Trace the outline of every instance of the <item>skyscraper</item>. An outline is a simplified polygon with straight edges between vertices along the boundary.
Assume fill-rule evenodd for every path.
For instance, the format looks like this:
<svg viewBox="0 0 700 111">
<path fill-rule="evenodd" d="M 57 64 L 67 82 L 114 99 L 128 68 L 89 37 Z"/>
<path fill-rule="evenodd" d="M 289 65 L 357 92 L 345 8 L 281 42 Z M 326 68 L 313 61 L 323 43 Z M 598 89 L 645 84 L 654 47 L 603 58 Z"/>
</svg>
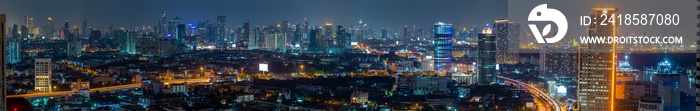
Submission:
<svg viewBox="0 0 700 111">
<path fill-rule="evenodd" d="M 52 87 L 51 82 L 51 77 L 50 77 L 52 73 L 51 60 L 50 58 L 35 58 L 34 62 L 35 84 L 34 82 L 36 92 L 52 92 L 51 87 Z"/>
<path fill-rule="evenodd" d="M 490 29 L 488 25 L 483 29 L 482 33 L 478 34 L 478 48 L 477 75 L 478 83 L 481 85 L 488 85 L 495 81 L 497 76 L 496 73 L 496 68 L 497 40 L 497 36 L 492 33 L 492 29 Z"/>
<path fill-rule="evenodd" d="M 81 31 L 83 31 L 79 34 L 82 34 L 78 37 L 83 36 L 88 36 L 89 32 L 90 33 L 87 28 L 88 27 L 87 24 L 87 19 L 85 18 L 82 24 L 82 28 Z"/>
<path fill-rule="evenodd" d="M 78 33 L 80 33 L 79 28 L 78 30 L 77 26 L 74 26 L 73 31 L 74 32 L 67 34 L 69 35 L 67 40 L 68 40 L 66 47 L 67 46 L 68 46 L 67 49 L 68 53 L 67 51 L 69 57 L 78 57 L 82 56 L 82 44 L 79 37 Z"/>
<path fill-rule="evenodd" d="M 132 54 L 136 54 L 136 33 L 132 31 L 128 30 L 116 30 L 114 33 L 116 38 L 119 40 L 120 50 L 121 53 Z"/>
<path fill-rule="evenodd" d="M 225 42 L 226 44 L 226 39 L 228 34 L 227 33 L 226 20 L 226 16 L 217 16 L 216 27 L 216 38 L 218 43 L 216 43 L 222 47 L 222 49 L 227 45 L 223 45 Z"/>
<path fill-rule="evenodd" d="M 614 107 L 614 84 L 615 66 L 613 61 L 615 61 L 615 44 L 584 44 L 579 47 L 579 57 L 580 64 L 578 89 L 579 109 L 583 111 L 611 111 Z M 616 36 L 616 30 L 617 26 L 615 24 L 609 25 L 598 25 L 592 24 L 587 29 L 587 36 Z M 592 8 L 591 17 L 595 17 L 599 20 L 603 20 L 599 16 L 603 14 L 610 16 L 618 11 L 617 8 L 609 7 L 603 7 L 599 8 Z"/>
<path fill-rule="evenodd" d="M 498 19 L 493 22 L 494 35 L 496 36 L 497 42 L 497 58 L 496 63 L 499 64 L 513 64 L 517 63 L 517 50 L 518 45 L 517 44 L 517 40 L 519 37 L 520 32 L 519 29 L 520 25 L 516 23 L 512 22 L 510 22 L 506 19 Z"/>
<path fill-rule="evenodd" d="M 434 28 L 435 34 L 433 43 L 434 45 L 434 65 L 435 71 L 442 72 L 449 72 L 451 68 L 452 62 L 452 36 L 453 32 L 452 25 L 441 22 L 437 22 L 439 23 L 436 23 Z"/>
<path fill-rule="evenodd" d="M 0 92 L 2 97 L 0 97 L 0 110 L 5 111 L 5 104 L 7 104 L 6 99 L 6 82 L 5 84 L 6 79 L 5 78 L 7 74 L 6 73 L 6 64 L 1 64 L 0 66 L 2 69 L 2 71 L 0 77 Z M 6 18 L 5 14 L 0 14 L 0 39 L 4 40 L 8 39 L 5 36 Z M 0 51 L 0 55 L 1 53 L 3 57 L 0 58 L 2 61 L 2 63 L 7 63 L 6 56 L 6 52 L 3 50 L 4 51 Z M 0 45 L 1 49 L 6 49 L 6 47 L 4 43 Z"/>
<path fill-rule="evenodd" d="M 97 44 L 99 39 L 102 38 L 102 34 L 100 30 L 91 30 L 89 36 L 88 40 L 89 40 L 87 44 L 88 44 L 90 48 L 96 48 Z"/>
<path fill-rule="evenodd" d="M 318 30 L 314 28 L 310 30 L 309 35 L 309 43 L 308 50 L 312 52 L 318 51 L 318 42 L 317 44 Z"/>
<path fill-rule="evenodd" d="M 50 37 L 51 38 L 55 37 L 54 33 L 55 33 L 54 19 L 53 21 L 52 17 L 48 17 L 46 24 L 46 26 L 44 28 L 44 34 L 46 37 Z"/>
<path fill-rule="evenodd" d="M 243 48 L 242 49 L 246 50 L 249 49 L 248 46 L 249 42 L 248 44 L 250 37 L 250 31 L 249 20 L 245 20 L 244 22 L 243 29 L 243 34 L 244 32 L 243 38 L 239 39 L 239 46 Z"/>
<path fill-rule="evenodd" d="M 336 41 L 338 42 L 336 47 L 340 50 L 338 51 L 342 51 L 350 48 L 350 37 L 346 30 L 342 25 L 338 25 L 337 27 L 336 38 L 337 39 Z"/>
<path fill-rule="evenodd" d="M 6 48 L 6 52 L 5 53 L 7 54 L 5 59 L 6 59 L 5 63 L 10 64 L 12 64 L 20 62 L 21 58 L 20 53 L 21 53 L 20 44 L 21 43 L 14 39 L 6 39 L 6 43 L 8 44 L 5 44 Z"/>
<path fill-rule="evenodd" d="M 161 21 L 159 21 L 158 32 L 160 35 L 161 36 L 166 36 L 167 34 L 167 30 L 169 29 L 166 29 L 167 25 L 167 14 L 166 14 L 164 9 L 162 9 L 161 15 L 162 13 Z"/>
</svg>

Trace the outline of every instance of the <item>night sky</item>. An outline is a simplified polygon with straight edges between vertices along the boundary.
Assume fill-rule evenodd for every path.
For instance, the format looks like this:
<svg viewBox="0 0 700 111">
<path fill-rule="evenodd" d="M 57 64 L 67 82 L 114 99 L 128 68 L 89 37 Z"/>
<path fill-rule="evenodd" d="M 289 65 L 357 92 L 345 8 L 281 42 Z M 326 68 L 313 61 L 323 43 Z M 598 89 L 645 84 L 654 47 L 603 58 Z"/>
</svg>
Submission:
<svg viewBox="0 0 700 111">
<path fill-rule="evenodd" d="M 272 25 L 286 20 L 292 23 L 301 23 L 306 16 L 310 25 L 322 25 L 329 21 L 336 25 L 356 25 L 360 19 L 372 29 L 389 28 L 396 29 L 405 26 L 432 27 L 433 24 L 439 21 L 450 23 L 457 26 L 472 26 L 483 27 L 486 23 L 491 23 L 494 19 L 507 17 L 507 0 L 501 0 L 0 0 L 0 13 L 7 14 L 9 26 L 17 23 L 20 27 L 24 22 L 24 16 L 27 15 L 35 19 L 35 27 L 42 27 L 49 15 L 54 19 L 56 27 L 60 29 L 65 21 L 69 21 L 70 25 L 80 27 L 83 19 L 87 18 L 88 26 L 100 29 L 106 29 L 110 23 L 114 24 L 115 28 L 120 27 L 130 28 L 147 25 L 151 26 L 156 25 L 161 15 L 161 10 L 165 9 L 169 20 L 178 15 L 184 24 L 194 24 L 198 22 L 207 20 L 215 24 L 216 16 L 223 15 L 227 17 L 227 25 L 230 29 L 241 24 L 247 19 L 251 20 L 251 25 Z"/>
</svg>

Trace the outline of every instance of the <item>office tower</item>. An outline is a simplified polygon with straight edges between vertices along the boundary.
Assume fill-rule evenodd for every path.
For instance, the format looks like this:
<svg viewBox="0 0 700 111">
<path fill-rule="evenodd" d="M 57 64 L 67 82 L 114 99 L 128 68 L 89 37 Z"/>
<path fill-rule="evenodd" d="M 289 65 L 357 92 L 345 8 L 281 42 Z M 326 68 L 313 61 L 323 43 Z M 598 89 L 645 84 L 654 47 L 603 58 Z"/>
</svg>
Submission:
<svg viewBox="0 0 700 111">
<path fill-rule="evenodd" d="M 161 21 L 159 21 L 158 32 L 160 35 L 161 36 L 166 36 L 167 34 L 167 28 L 166 30 L 167 24 L 167 15 L 164 9 L 162 9 L 161 16 L 162 14 Z"/>
<path fill-rule="evenodd" d="M 8 74 L 7 73 L 6 68 L 6 64 L 1 64 L 0 67 L 2 70 L 0 77 L 0 92 L 2 97 L 0 97 L 0 110 L 5 111 L 6 106 L 5 105 L 7 104 L 6 99 L 7 92 L 6 89 L 6 78 Z M 0 14 L 0 39 L 4 40 L 8 39 L 4 36 L 6 35 L 5 31 L 6 23 L 6 15 L 4 14 Z M 0 50 L 0 54 L 4 57 L 0 58 L 2 61 L 2 63 L 7 63 L 6 57 L 7 55 L 5 50 L 1 51 Z M 3 42 L 0 46 L 1 47 L 4 49 L 6 49 L 6 47 L 4 43 Z M 12 29 L 16 31 L 16 28 L 14 28 Z M 13 26 L 16 27 L 16 26 L 17 25 Z"/>
<path fill-rule="evenodd" d="M 63 26 L 61 34 L 62 38 L 67 39 L 71 36 L 68 36 L 70 32 L 69 24 L 68 21 L 65 21 L 64 24 L 64 28 Z"/>
<path fill-rule="evenodd" d="M 490 29 L 488 24 L 478 36 L 478 46 L 477 75 L 478 83 L 481 85 L 488 85 L 497 81 L 495 81 L 497 77 L 496 72 L 496 60 L 497 54 L 496 56 L 497 50 L 497 36 L 492 33 L 492 29 Z"/>
<path fill-rule="evenodd" d="M 350 34 L 347 33 L 346 28 L 340 25 L 337 26 L 336 38 L 338 42 L 337 47 L 340 50 L 338 51 L 342 51 L 345 50 L 350 49 Z"/>
<path fill-rule="evenodd" d="M 50 37 L 51 38 L 55 37 L 55 32 L 54 19 L 53 21 L 52 17 L 48 17 L 46 24 L 46 26 L 44 28 L 44 34 L 46 37 Z"/>
<path fill-rule="evenodd" d="M 170 38 L 173 39 L 171 38 L 176 38 L 175 36 L 177 32 L 177 25 L 180 24 L 181 19 L 177 16 L 172 19 L 170 19 L 167 23 L 166 31 L 166 35 L 162 37 Z"/>
<path fill-rule="evenodd" d="M 78 57 L 82 56 L 82 43 L 80 42 L 80 38 L 78 34 L 79 32 L 79 28 L 78 30 L 77 26 L 74 26 L 73 31 L 72 33 L 68 34 L 69 35 L 67 41 L 68 41 L 66 46 L 68 46 L 67 48 L 69 58 L 70 57 Z"/>
<path fill-rule="evenodd" d="M 78 37 L 83 36 L 87 36 L 89 32 L 88 31 L 87 26 L 88 28 L 87 23 L 87 19 L 85 18 L 82 24 L 82 29 L 81 30 L 82 32 L 80 36 Z"/>
<path fill-rule="evenodd" d="M 512 22 L 510 22 L 506 19 L 498 19 L 493 22 L 494 35 L 496 35 L 498 43 L 497 46 L 497 64 L 513 64 L 517 63 L 518 54 L 517 52 L 518 48 L 517 43 L 519 42 L 515 41 L 519 38 L 520 31 L 519 30 L 520 25 L 516 23 Z M 466 32 L 466 28 L 464 28 L 465 30 Z"/>
<path fill-rule="evenodd" d="M 186 34 L 186 26 L 183 24 L 177 24 L 176 28 L 175 29 L 175 33 L 173 34 L 173 38 L 177 40 L 178 42 L 178 44 L 185 44 L 186 38 L 185 40 Z"/>
<path fill-rule="evenodd" d="M 19 33 L 21 36 L 21 37 L 17 39 L 20 39 L 29 38 L 29 28 L 28 27 L 23 25 L 21 28 Z"/>
<path fill-rule="evenodd" d="M 388 37 L 388 29 L 384 28 L 381 30 L 381 38 L 379 39 L 387 39 Z"/>
<path fill-rule="evenodd" d="M 318 29 L 313 28 L 313 29 L 310 30 L 308 40 L 309 38 L 309 44 L 308 49 L 310 52 L 314 52 L 319 50 L 317 41 L 318 33 Z"/>
<path fill-rule="evenodd" d="M 137 36 L 135 32 L 128 30 L 118 30 L 114 32 L 116 38 L 119 40 L 120 50 L 121 53 L 130 54 L 136 54 L 136 36 Z"/>
<path fill-rule="evenodd" d="M 579 49 L 579 58 L 580 64 L 578 90 L 578 95 L 579 109 L 582 111 L 611 111 L 614 107 L 614 92 L 615 90 L 613 85 L 615 72 L 615 65 L 613 61 L 616 61 L 614 57 L 616 52 L 615 48 L 615 44 L 583 44 Z M 587 36 L 616 36 L 616 30 L 617 26 L 615 24 L 609 25 L 598 25 L 592 24 L 587 29 Z M 600 15 L 605 14 L 612 17 L 614 13 L 618 12 L 617 8 L 610 7 L 606 8 L 600 8 L 592 8 L 591 17 L 597 17 L 593 19 L 603 20 Z"/>
<path fill-rule="evenodd" d="M 226 38 L 228 34 L 227 35 L 226 18 L 225 16 L 217 16 L 216 27 L 216 32 L 217 40 L 221 46 L 225 46 L 223 45 L 222 44 L 226 42 L 225 39 Z"/>
<path fill-rule="evenodd" d="M 238 46 L 242 48 L 240 49 L 250 49 L 248 48 L 250 37 L 250 29 L 249 20 L 245 20 L 244 22 L 243 29 L 243 38 L 239 39 L 239 44 Z"/>
<path fill-rule="evenodd" d="M 26 33 L 28 35 L 30 36 L 24 36 L 27 37 L 32 36 L 32 35 L 35 31 L 34 26 L 33 17 L 29 17 L 26 15 L 25 14 L 26 26 L 28 29 L 28 31 L 22 33 Z"/>
<path fill-rule="evenodd" d="M 89 44 L 90 48 L 96 48 L 99 39 L 102 38 L 102 34 L 100 30 L 92 30 L 90 33 L 88 44 Z"/>
<path fill-rule="evenodd" d="M 18 29 L 18 25 L 14 24 L 11 32 L 10 32 L 12 36 L 11 37 L 11 38 L 15 38 L 16 39 L 21 38 L 21 36 L 19 32 L 19 30 L 20 30 L 22 29 Z"/>
<path fill-rule="evenodd" d="M 434 25 L 434 30 L 435 32 L 433 44 L 434 46 L 434 67 L 435 71 L 444 72 L 448 72 L 451 70 L 452 60 L 452 36 L 453 32 L 452 25 L 441 22 L 439 22 Z"/>
<path fill-rule="evenodd" d="M 50 58 L 35 58 L 34 61 L 34 65 L 35 65 L 34 69 L 35 77 L 35 91 L 38 92 L 52 92 L 51 77 L 50 77 L 52 73 L 51 60 Z"/>
<path fill-rule="evenodd" d="M 408 41 L 409 39 L 409 35 L 408 28 L 406 25 L 403 27 L 403 31 L 402 34 L 403 32 L 401 39 L 404 41 Z"/>
</svg>

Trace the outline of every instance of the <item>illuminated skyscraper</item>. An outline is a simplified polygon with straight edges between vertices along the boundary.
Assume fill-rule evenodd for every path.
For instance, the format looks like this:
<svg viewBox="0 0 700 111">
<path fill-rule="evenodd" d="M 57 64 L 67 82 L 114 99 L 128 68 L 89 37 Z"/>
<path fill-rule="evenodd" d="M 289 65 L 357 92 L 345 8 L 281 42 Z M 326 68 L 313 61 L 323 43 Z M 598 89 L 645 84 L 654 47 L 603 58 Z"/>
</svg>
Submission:
<svg viewBox="0 0 700 111">
<path fill-rule="evenodd" d="M 81 57 L 82 55 L 82 44 L 79 37 L 78 33 L 80 33 L 78 28 L 76 27 L 78 26 L 74 26 L 73 31 L 72 33 L 68 34 L 69 35 L 67 39 L 68 40 L 67 45 L 68 56 L 73 57 Z"/>
<path fill-rule="evenodd" d="M 517 55 L 518 57 L 517 48 L 517 41 L 516 41 L 519 37 L 520 33 L 519 29 L 520 25 L 516 23 L 512 22 L 510 22 L 506 19 L 496 19 L 493 24 L 494 34 L 497 38 L 497 58 L 496 63 L 499 64 L 513 64 L 517 63 Z"/>
<path fill-rule="evenodd" d="M 613 110 L 614 104 L 614 86 L 615 65 L 613 61 L 615 61 L 615 44 L 583 44 L 579 49 L 579 59 L 580 63 L 578 91 L 578 95 L 579 109 L 582 111 L 609 111 Z M 587 36 L 617 36 L 616 31 L 617 27 L 615 24 L 601 25 L 592 24 L 587 29 Z M 591 17 L 596 17 L 597 20 L 602 20 L 601 15 L 605 14 L 611 17 L 618 11 L 617 8 L 609 7 L 604 8 L 592 8 Z"/>
<path fill-rule="evenodd" d="M 434 65 L 435 71 L 444 71 L 449 72 L 451 68 L 452 62 L 452 37 L 453 31 L 452 26 L 453 25 L 440 22 L 436 23 L 434 28 L 435 34 L 433 43 L 434 45 Z"/>
<path fill-rule="evenodd" d="M 20 46 L 20 42 L 14 39 L 9 39 L 5 42 L 8 44 L 5 44 L 6 50 L 6 62 L 4 63 L 13 64 L 17 63 L 21 61 L 21 57 L 20 55 L 21 51 Z"/>
<path fill-rule="evenodd" d="M 55 37 L 55 32 L 54 19 L 53 21 L 52 17 L 48 17 L 46 24 L 44 28 L 44 34 L 46 37 L 50 37 L 51 38 Z"/>
<path fill-rule="evenodd" d="M 51 81 L 51 77 L 50 77 L 52 73 L 51 60 L 50 58 L 35 58 L 34 63 L 35 67 L 34 65 L 35 80 L 34 83 L 36 92 L 52 92 L 51 87 L 52 89 Z"/>
<path fill-rule="evenodd" d="M 492 33 L 492 29 L 490 29 L 488 24 L 478 36 L 478 42 L 477 73 L 477 79 L 479 84 L 482 85 L 488 85 L 494 82 L 496 82 L 496 66 L 497 42 L 497 36 Z"/>
<path fill-rule="evenodd" d="M 120 50 L 121 53 L 132 54 L 136 54 L 136 33 L 132 31 L 126 30 L 117 30 L 113 33 L 115 33 L 115 37 L 119 40 Z"/>
</svg>

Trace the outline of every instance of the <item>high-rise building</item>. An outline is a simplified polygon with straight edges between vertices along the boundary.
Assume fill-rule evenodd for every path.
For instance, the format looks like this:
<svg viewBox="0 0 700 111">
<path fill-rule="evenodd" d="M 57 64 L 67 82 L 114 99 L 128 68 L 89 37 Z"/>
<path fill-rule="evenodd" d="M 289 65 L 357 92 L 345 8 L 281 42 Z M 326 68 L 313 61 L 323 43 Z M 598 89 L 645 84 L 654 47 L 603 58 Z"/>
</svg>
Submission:
<svg viewBox="0 0 700 111">
<path fill-rule="evenodd" d="M 19 30 L 22 30 L 17 28 L 19 28 L 18 25 L 14 24 L 11 32 L 10 32 L 12 36 L 11 37 L 11 38 L 15 38 L 16 39 L 21 38 L 21 36 L 19 32 Z"/>
<path fill-rule="evenodd" d="M 11 39 L 7 40 L 6 45 L 5 43 L 6 49 L 6 59 L 5 63 L 9 64 L 13 64 L 17 63 L 21 61 L 21 57 L 20 55 L 21 51 L 20 46 L 20 42 L 17 41 L 13 39 Z"/>
<path fill-rule="evenodd" d="M 488 85 L 494 82 L 496 82 L 497 75 L 496 74 L 496 62 L 497 44 L 496 35 L 494 35 L 488 25 L 483 29 L 483 31 L 478 36 L 478 43 L 477 50 L 478 48 L 477 67 L 477 80 L 479 84 L 484 85 Z"/>
<path fill-rule="evenodd" d="M 33 37 L 32 33 L 33 35 L 35 31 L 34 25 L 34 21 L 33 17 L 28 17 L 26 14 L 25 16 L 26 22 L 26 26 L 28 29 L 28 31 L 22 33 L 25 33 L 30 36 L 25 36 L 27 37 L 32 36 Z"/>
<path fill-rule="evenodd" d="M 452 36 L 453 32 L 452 25 L 441 22 L 439 22 L 435 24 L 434 30 L 435 32 L 433 44 L 434 46 L 434 65 L 435 71 L 444 72 L 448 72 L 451 70 L 452 60 Z"/>
<path fill-rule="evenodd" d="M 318 33 L 318 29 L 317 29 L 314 28 L 310 30 L 308 39 L 309 39 L 308 51 L 309 50 L 311 52 L 319 51 L 319 49 L 317 41 Z"/>
<path fill-rule="evenodd" d="M 226 16 L 217 16 L 216 27 L 216 38 L 218 43 L 217 44 L 222 48 L 224 48 L 225 45 L 222 44 L 227 42 L 226 41 L 226 40 L 228 33 L 226 25 Z"/>
<path fill-rule="evenodd" d="M 35 84 L 35 91 L 38 92 L 52 92 L 51 77 L 52 72 L 52 68 L 51 59 L 49 58 L 36 58 L 35 57 L 34 62 Z"/>
<path fill-rule="evenodd" d="M 341 51 L 348 49 L 350 49 L 350 34 L 347 33 L 346 28 L 340 25 L 338 25 L 337 27 L 336 38 L 335 42 L 336 41 L 338 42 L 336 47 Z"/>
<path fill-rule="evenodd" d="M 614 94 L 615 90 L 614 88 L 615 66 L 614 61 L 616 61 L 614 57 L 616 52 L 615 48 L 615 44 L 584 44 L 579 47 L 579 66 L 578 101 L 578 108 L 582 111 L 611 111 L 614 107 Z M 615 24 L 609 25 L 598 25 L 592 24 L 587 29 L 587 36 L 616 36 L 617 27 Z M 614 13 L 618 12 L 617 8 L 609 7 L 600 7 L 598 8 L 592 8 L 591 17 L 597 17 L 593 19 L 601 20 L 600 15 L 605 14 L 612 17 Z"/>
<path fill-rule="evenodd" d="M 88 44 L 90 48 L 96 48 L 98 44 L 98 41 L 101 37 L 102 39 L 102 34 L 100 30 L 92 30 L 90 33 Z"/>
<path fill-rule="evenodd" d="M 0 110 L 1 110 L 5 111 L 6 106 L 4 105 L 7 104 L 6 99 L 6 85 L 6 77 L 7 75 L 5 69 L 6 71 L 6 64 L 1 64 L 0 67 L 2 70 L 0 77 L 0 96 L 3 96 L 1 97 L 0 98 Z M 8 39 L 4 36 L 6 35 L 5 31 L 6 23 L 6 18 L 5 14 L 0 14 L 0 39 L 4 40 Z M 1 62 L 3 63 L 7 63 L 6 56 L 6 51 L 2 50 L 4 51 L 0 51 L 0 53 L 3 57 L 0 58 Z M 6 47 L 4 43 L 0 45 L 1 48 L 6 49 Z"/>
<path fill-rule="evenodd" d="M 497 38 L 497 64 L 513 64 L 517 63 L 518 53 L 517 54 L 518 46 L 515 44 L 519 43 L 517 41 L 520 35 L 519 30 L 520 25 L 516 23 L 512 22 L 510 22 L 506 19 L 496 19 L 493 24 L 494 34 Z"/>
<path fill-rule="evenodd" d="M 28 27 L 23 25 L 21 28 L 19 34 L 22 36 L 20 37 L 21 39 L 28 38 L 29 38 L 29 28 Z"/>
<path fill-rule="evenodd" d="M 136 36 L 137 36 L 135 32 L 128 30 L 116 30 L 114 33 L 116 38 L 119 40 L 120 50 L 121 53 L 132 54 L 136 54 Z"/>
<path fill-rule="evenodd" d="M 69 38 L 67 39 L 68 41 L 66 46 L 68 46 L 67 49 L 68 56 L 73 57 L 78 57 L 82 56 L 82 43 L 80 42 L 80 38 L 78 34 L 79 32 L 79 31 L 76 25 L 75 27 L 74 25 L 73 32 L 67 35 L 70 35 L 68 36 Z"/>
<path fill-rule="evenodd" d="M 250 37 L 250 29 L 249 20 L 245 20 L 244 22 L 243 29 L 243 38 L 239 39 L 239 47 L 241 47 L 243 49 L 250 49 L 248 48 Z"/>
<path fill-rule="evenodd" d="M 69 24 L 68 21 L 65 21 L 64 23 L 64 27 L 62 28 L 61 37 L 67 39 L 71 37 L 69 36 L 68 36 L 70 32 Z M 25 36 L 23 35 L 23 37 L 27 37 Z"/>
<path fill-rule="evenodd" d="M 564 45 L 551 45 L 547 46 L 541 47 L 539 69 L 540 67 L 540 75 L 538 76 L 545 77 L 567 77 L 576 78 L 578 70 L 577 63 L 578 57 L 576 46 Z"/>
<path fill-rule="evenodd" d="M 379 39 L 388 39 L 388 29 L 384 28 L 381 30 L 381 38 Z"/>
<path fill-rule="evenodd" d="M 88 36 L 88 32 L 89 34 L 87 27 L 88 29 L 87 23 L 87 19 L 85 18 L 82 24 L 82 30 L 81 28 L 82 33 L 81 31 L 80 36 Z"/>
<path fill-rule="evenodd" d="M 175 39 L 178 43 L 179 44 L 185 44 L 186 38 L 185 40 L 186 34 L 186 29 L 187 29 L 185 25 L 186 24 L 177 24 L 175 30 L 173 34 L 172 33 L 173 39 Z"/>
<path fill-rule="evenodd" d="M 55 31 L 54 20 L 51 18 L 53 17 L 48 17 L 46 24 L 44 28 L 44 35 L 47 37 L 53 38 L 55 37 L 54 33 L 55 35 Z"/>
<path fill-rule="evenodd" d="M 167 15 L 164 9 L 162 9 L 162 13 L 161 13 L 162 15 L 161 20 L 159 22 L 158 31 L 159 29 L 158 33 L 161 35 L 159 36 L 166 36 L 167 34 L 167 28 L 166 30 L 167 24 Z"/>
</svg>

